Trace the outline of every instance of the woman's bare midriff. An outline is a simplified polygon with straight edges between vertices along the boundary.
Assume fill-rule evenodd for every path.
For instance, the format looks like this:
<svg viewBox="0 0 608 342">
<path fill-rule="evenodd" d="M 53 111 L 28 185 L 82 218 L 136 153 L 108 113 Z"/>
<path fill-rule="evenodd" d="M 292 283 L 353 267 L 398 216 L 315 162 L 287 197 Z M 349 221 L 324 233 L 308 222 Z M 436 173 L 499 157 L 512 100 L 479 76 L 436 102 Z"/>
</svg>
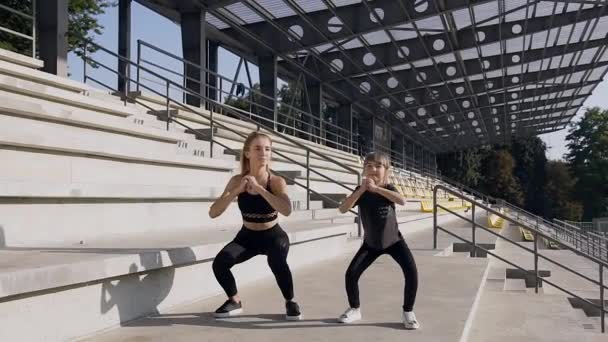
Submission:
<svg viewBox="0 0 608 342">
<path fill-rule="evenodd" d="M 246 228 L 257 231 L 261 231 L 269 229 L 276 225 L 278 222 L 278 218 L 274 220 L 269 222 L 262 223 L 258 223 L 243 221 L 243 224 Z"/>
</svg>

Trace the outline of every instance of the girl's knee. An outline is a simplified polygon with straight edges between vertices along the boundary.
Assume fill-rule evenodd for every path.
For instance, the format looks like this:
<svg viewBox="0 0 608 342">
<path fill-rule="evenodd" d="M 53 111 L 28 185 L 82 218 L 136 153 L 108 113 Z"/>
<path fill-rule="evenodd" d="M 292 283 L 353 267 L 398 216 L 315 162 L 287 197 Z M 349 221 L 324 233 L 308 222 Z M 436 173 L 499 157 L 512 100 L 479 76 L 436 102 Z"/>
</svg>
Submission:
<svg viewBox="0 0 608 342">
<path fill-rule="evenodd" d="M 346 272 L 345 275 L 345 280 L 347 283 L 351 282 L 355 282 L 358 280 L 359 276 L 355 271 L 349 268 Z"/>
</svg>

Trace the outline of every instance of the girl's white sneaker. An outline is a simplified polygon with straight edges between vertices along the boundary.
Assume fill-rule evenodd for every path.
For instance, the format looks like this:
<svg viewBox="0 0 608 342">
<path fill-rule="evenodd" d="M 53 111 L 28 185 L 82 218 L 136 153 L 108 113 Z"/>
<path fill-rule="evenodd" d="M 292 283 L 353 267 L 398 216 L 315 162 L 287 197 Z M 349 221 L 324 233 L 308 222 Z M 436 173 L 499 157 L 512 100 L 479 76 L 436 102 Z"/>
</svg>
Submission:
<svg viewBox="0 0 608 342">
<path fill-rule="evenodd" d="M 413 311 L 407 312 L 403 311 L 403 321 L 405 328 L 406 329 L 413 330 L 418 329 L 420 328 L 420 324 L 419 324 Z"/>
<path fill-rule="evenodd" d="M 361 312 L 359 308 L 348 308 L 337 320 L 341 323 L 351 323 L 355 321 L 361 320 Z"/>
</svg>

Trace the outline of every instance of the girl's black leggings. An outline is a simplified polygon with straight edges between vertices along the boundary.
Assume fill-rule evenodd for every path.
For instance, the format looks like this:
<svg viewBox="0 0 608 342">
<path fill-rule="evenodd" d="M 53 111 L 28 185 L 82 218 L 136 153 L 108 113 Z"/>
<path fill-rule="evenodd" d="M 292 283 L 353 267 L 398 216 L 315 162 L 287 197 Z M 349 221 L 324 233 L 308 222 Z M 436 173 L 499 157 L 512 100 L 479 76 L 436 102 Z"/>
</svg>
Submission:
<svg viewBox="0 0 608 342">
<path fill-rule="evenodd" d="M 385 249 L 375 249 L 370 247 L 364 243 L 354 257 L 351 262 L 345 274 L 345 281 L 347 294 L 350 307 L 355 308 L 360 308 L 358 281 L 362 274 L 377 258 L 383 254 L 389 254 L 400 266 L 405 277 L 404 296 L 403 311 L 412 311 L 415 301 L 418 284 L 418 277 L 416 265 L 412 254 L 405 241 L 401 238 L 399 241 L 390 246 Z"/>
<path fill-rule="evenodd" d="M 237 286 L 233 275 L 230 269 L 235 265 L 248 260 L 257 255 L 263 254 L 267 256 L 267 262 L 275 277 L 279 287 L 285 299 L 289 300 L 293 299 L 294 295 L 292 275 L 289 267 L 286 261 L 290 245 L 288 236 L 278 224 L 269 229 L 261 231 L 256 231 L 243 227 L 234 239 L 223 248 L 214 259 L 212 267 L 216 278 L 229 298 L 237 294 Z"/>
</svg>

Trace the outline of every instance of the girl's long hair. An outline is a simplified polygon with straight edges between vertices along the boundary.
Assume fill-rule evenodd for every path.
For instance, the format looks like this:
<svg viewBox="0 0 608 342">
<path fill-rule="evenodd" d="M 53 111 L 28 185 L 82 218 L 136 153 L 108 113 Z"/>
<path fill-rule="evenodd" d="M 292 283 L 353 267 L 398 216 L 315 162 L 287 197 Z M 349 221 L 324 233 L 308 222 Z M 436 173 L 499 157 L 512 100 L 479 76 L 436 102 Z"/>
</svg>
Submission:
<svg viewBox="0 0 608 342">
<path fill-rule="evenodd" d="M 375 162 L 379 163 L 385 167 L 385 171 L 384 178 L 382 181 L 383 183 L 382 185 L 388 184 L 388 181 L 390 169 L 390 160 L 386 154 L 381 152 L 371 152 L 366 155 L 364 161 L 364 169 L 366 164 L 369 162 Z"/>
<path fill-rule="evenodd" d="M 247 175 L 250 170 L 250 160 L 246 157 L 245 152 L 249 150 L 254 139 L 261 137 L 268 139 L 272 147 L 272 139 L 266 134 L 255 131 L 248 135 L 241 150 L 240 157 L 240 161 L 241 175 Z M 268 164 L 267 167 L 268 170 Z"/>
</svg>

